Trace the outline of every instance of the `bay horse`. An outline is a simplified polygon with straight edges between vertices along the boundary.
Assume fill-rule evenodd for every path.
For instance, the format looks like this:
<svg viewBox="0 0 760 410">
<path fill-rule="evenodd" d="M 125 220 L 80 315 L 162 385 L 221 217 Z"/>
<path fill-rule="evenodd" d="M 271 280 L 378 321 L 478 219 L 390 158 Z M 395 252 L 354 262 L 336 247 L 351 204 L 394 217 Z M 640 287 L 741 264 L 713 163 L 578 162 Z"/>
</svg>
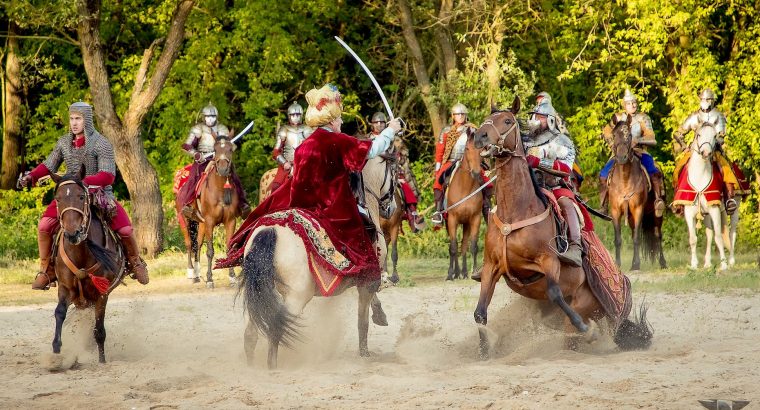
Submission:
<svg viewBox="0 0 760 410">
<path fill-rule="evenodd" d="M 104 324 L 105 313 L 108 297 L 113 289 L 120 284 L 125 274 L 126 262 L 122 246 L 108 226 L 107 222 L 101 220 L 93 203 L 92 196 L 82 181 L 85 175 L 85 169 L 83 165 L 77 174 L 72 173 L 62 176 L 52 173 L 50 178 L 57 184 L 55 190 L 60 228 L 54 243 L 55 261 L 55 270 L 58 281 L 58 302 L 55 312 L 55 332 L 52 344 L 54 354 L 60 354 L 62 344 L 61 335 L 62 329 L 69 307 L 72 303 L 80 310 L 94 305 L 95 313 L 94 338 L 98 347 L 99 363 L 105 363 L 104 343 L 106 338 L 106 332 Z"/>
<path fill-rule="evenodd" d="M 705 268 L 712 266 L 711 256 L 712 240 L 713 236 L 720 255 L 720 270 L 728 269 L 728 265 L 724 248 L 729 246 L 729 252 L 733 257 L 733 248 L 738 217 L 729 219 L 727 216 L 720 200 L 708 201 L 707 195 L 715 188 L 713 183 L 714 176 L 713 172 L 719 172 L 713 168 L 712 157 L 716 147 L 716 140 L 717 132 L 714 126 L 706 121 L 695 133 L 695 137 L 689 147 L 691 154 L 687 164 L 682 172 L 687 172 L 688 182 L 695 195 L 693 202 L 684 206 L 684 217 L 686 221 L 689 235 L 689 242 L 691 254 L 690 267 L 695 270 L 698 266 L 698 260 L 696 252 L 697 238 L 697 219 L 706 214 L 709 218 L 709 222 L 705 223 L 707 239 L 704 263 Z M 713 231 L 722 233 L 714 236 Z"/>
<path fill-rule="evenodd" d="M 298 317 L 313 297 L 322 295 L 309 268 L 309 258 L 306 246 L 300 236 L 285 226 L 257 227 L 246 244 L 243 262 L 242 281 L 239 291 L 243 296 L 249 319 L 245 332 L 244 348 L 249 366 L 253 365 L 254 353 L 260 331 L 266 336 L 269 342 L 267 363 L 270 369 L 276 369 L 279 345 L 290 347 L 300 336 L 298 329 Z M 393 165 L 379 157 L 367 161 L 363 171 L 365 188 L 378 194 L 366 196 L 366 204 L 372 220 L 377 221 L 380 205 L 379 200 L 390 192 L 393 180 L 386 177 L 386 168 Z M 376 291 L 366 286 L 357 286 L 357 280 L 352 277 L 345 277 L 333 295 L 339 294 L 352 287 L 358 287 L 358 313 L 359 352 L 362 357 L 370 356 L 367 341 L 370 305 L 375 298 Z"/>
<path fill-rule="evenodd" d="M 474 134 L 474 147 L 479 149 L 488 148 L 482 155 L 491 155 L 495 157 L 497 208 L 487 229 L 479 299 L 474 314 L 475 322 L 480 325 L 480 355 L 484 360 L 489 355 L 486 329 L 487 319 L 487 310 L 499 279 L 503 277 L 513 291 L 529 299 L 548 300 L 559 306 L 566 315 L 565 328 L 569 335 L 575 331 L 587 332 L 590 319 L 599 320 L 605 316 L 603 307 L 591 289 L 583 269 L 562 264 L 552 246 L 559 233 L 551 213 L 551 206 L 537 184 L 532 170 L 527 162 L 525 148 L 522 142 L 516 115 L 520 107 L 520 100 L 516 97 L 510 110 L 499 110 L 493 107 L 492 113 Z M 617 329 L 615 340 L 618 346 L 648 347 L 651 336 L 643 309 L 638 324 L 625 319 Z M 568 337 L 568 345 L 573 348 L 575 338 Z M 504 222 L 500 229 L 497 219 Z"/>
<path fill-rule="evenodd" d="M 615 234 L 615 254 L 617 266 L 621 266 L 621 248 L 622 244 L 621 229 L 621 224 L 624 220 L 631 229 L 633 244 L 633 256 L 631 270 L 640 270 L 640 246 L 643 238 L 644 252 L 652 262 L 658 256 L 660 268 L 666 268 L 666 263 L 662 248 L 662 233 L 661 229 L 663 218 L 655 215 L 654 204 L 655 196 L 650 183 L 632 144 L 632 136 L 630 130 L 631 117 L 629 114 L 626 121 L 620 121 L 616 123 L 612 132 L 613 136 L 612 148 L 615 161 L 608 183 L 610 212 Z"/>
<path fill-rule="evenodd" d="M 464 155 L 457 165 L 449 182 L 446 195 L 447 211 L 446 225 L 449 238 L 449 253 L 450 261 L 448 273 L 446 280 L 453 280 L 459 277 L 467 280 L 468 274 L 467 251 L 469 247 L 473 262 L 472 267 L 472 274 L 476 271 L 477 264 L 478 242 L 479 230 L 482 217 L 483 193 L 475 192 L 481 185 L 481 159 L 479 151 L 474 148 L 471 134 L 468 139 Z M 460 224 L 462 228 L 462 236 L 461 247 L 457 241 L 457 229 Z M 458 258 L 461 253 L 462 265 L 460 269 Z"/>
<path fill-rule="evenodd" d="M 389 218 L 380 218 L 380 226 L 382 230 L 386 246 L 386 257 L 384 262 L 387 270 L 387 250 L 390 249 L 390 255 L 392 263 L 392 272 L 390 278 L 391 282 L 396 283 L 400 280 L 397 272 L 398 252 L 397 246 L 398 238 L 402 229 L 402 224 L 405 218 L 404 202 L 399 191 L 394 194 L 394 199 L 396 206 L 395 210 Z"/>
<path fill-rule="evenodd" d="M 205 243 L 208 264 L 206 279 L 206 286 L 212 290 L 214 286 L 212 271 L 214 254 L 213 239 L 214 228 L 220 224 L 224 225 L 226 239 L 229 240 L 235 232 L 236 220 L 241 214 L 238 195 L 236 189 L 231 185 L 230 178 L 233 168 L 234 153 L 236 146 L 225 136 L 218 136 L 214 146 L 214 154 L 205 171 L 205 177 L 201 181 L 200 195 L 196 201 L 198 212 L 201 216 L 201 222 L 189 221 L 185 224 L 179 223 L 183 234 L 188 260 L 188 277 L 195 282 L 199 282 L 201 246 Z M 230 286 L 237 286 L 237 279 L 233 268 L 229 267 L 229 276 Z M 176 202 L 177 214 L 179 218 L 184 218 L 181 212 L 182 204 Z"/>
</svg>

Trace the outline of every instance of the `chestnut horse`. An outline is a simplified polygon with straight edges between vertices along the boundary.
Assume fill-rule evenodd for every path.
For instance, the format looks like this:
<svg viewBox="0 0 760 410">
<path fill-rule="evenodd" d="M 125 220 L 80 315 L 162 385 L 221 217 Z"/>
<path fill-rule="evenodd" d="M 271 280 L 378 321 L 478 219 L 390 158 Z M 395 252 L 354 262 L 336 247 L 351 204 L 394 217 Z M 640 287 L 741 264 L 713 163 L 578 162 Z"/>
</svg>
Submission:
<svg viewBox="0 0 760 410">
<path fill-rule="evenodd" d="M 61 232 L 56 236 L 55 255 L 55 270 L 58 281 L 58 304 L 55 310 L 55 333 L 52 345 L 54 354 L 60 354 L 62 343 L 61 338 L 62 326 L 71 302 L 79 309 L 95 306 L 95 316 L 94 337 L 98 347 L 99 363 L 105 363 L 104 343 L 106 338 L 104 323 L 105 311 L 110 292 L 120 284 L 125 272 L 125 259 L 123 250 L 108 227 L 99 217 L 92 215 L 97 211 L 92 202 L 91 195 L 83 183 L 84 166 L 78 174 L 68 174 L 62 177 L 54 173 L 50 176 L 56 183 L 55 195 Z"/>
<path fill-rule="evenodd" d="M 640 270 L 640 243 L 643 238 L 645 255 L 652 261 L 658 256 L 660 268 L 666 268 L 666 263 L 662 248 L 662 233 L 661 229 L 663 218 L 655 215 L 654 204 L 655 196 L 647 180 L 646 172 L 642 167 L 639 157 L 635 153 L 631 142 L 630 123 L 632 118 L 629 114 L 627 121 L 617 122 L 613 130 L 613 151 L 615 163 L 608 182 L 610 213 L 614 227 L 615 237 L 615 253 L 617 266 L 621 266 L 621 222 L 626 221 L 632 232 L 633 248 L 632 270 Z"/>
<path fill-rule="evenodd" d="M 480 149 L 488 147 L 486 153 L 496 157 L 495 168 L 498 180 L 496 184 L 497 208 L 494 215 L 505 224 L 500 229 L 497 223 L 490 223 L 487 230 L 479 300 L 474 315 L 476 323 L 480 324 L 480 354 L 483 359 L 489 356 L 486 328 L 487 321 L 487 309 L 499 279 L 503 276 L 509 287 L 518 294 L 532 299 L 549 300 L 559 306 L 567 316 L 565 328 L 568 332 L 588 330 L 589 319 L 599 320 L 604 317 L 604 309 L 590 288 L 583 269 L 562 264 L 552 246 L 559 233 L 552 216 L 544 217 L 551 209 L 547 199 L 537 185 L 532 170 L 527 162 L 516 116 L 520 106 L 519 98 L 515 98 L 511 109 L 502 111 L 494 109 L 491 115 L 474 134 L 474 146 Z M 625 322 L 618 327 L 615 341 L 621 346 L 648 347 L 651 336 L 645 318 L 641 317 L 639 323 Z M 632 336 L 641 338 L 632 342 L 626 336 Z M 568 344 L 572 347 L 575 340 L 569 337 Z"/>
<path fill-rule="evenodd" d="M 478 237 L 482 216 L 483 196 L 482 192 L 475 192 L 481 185 L 481 158 L 478 150 L 473 147 L 472 135 L 470 136 L 462 160 L 457 164 L 447 188 L 446 199 L 448 214 L 446 220 L 446 224 L 449 237 L 449 251 L 450 261 L 448 273 L 446 280 L 452 280 L 458 277 L 468 279 L 467 248 L 468 243 L 473 262 L 472 267 L 472 274 L 477 269 Z M 462 238 L 461 247 L 457 242 L 457 227 L 462 224 Z M 460 269 L 458 257 L 461 253 L 462 265 Z"/>
<path fill-rule="evenodd" d="M 386 248 L 391 251 L 386 253 L 386 260 L 380 263 L 385 263 L 387 271 L 387 253 L 390 253 L 392 264 L 392 273 L 389 279 L 394 283 L 398 283 L 399 277 L 397 272 L 398 252 L 397 247 L 398 237 L 402 229 L 402 224 L 405 218 L 404 202 L 399 189 L 395 192 L 394 197 L 396 208 L 389 218 L 380 218 L 380 224 L 385 240 Z"/>
<path fill-rule="evenodd" d="M 220 224 L 224 224 L 226 240 L 230 239 L 235 231 L 237 217 L 241 215 L 238 196 L 235 188 L 231 186 L 230 176 L 232 172 L 235 146 L 226 136 L 219 136 L 215 142 L 213 160 L 207 165 L 205 179 L 200 190 L 200 195 L 196 202 L 202 222 L 188 221 L 187 225 L 179 224 L 183 234 L 188 258 L 188 277 L 195 282 L 199 282 L 200 262 L 200 248 L 204 242 L 206 246 L 206 254 L 208 261 L 206 284 L 207 288 L 214 288 L 212 271 L 214 254 L 213 239 L 213 232 L 215 227 Z M 230 286 L 237 286 L 237 279 L 233 268 L 229 268 L 229 274 Z M 184 218 L 181 213 L 182 204 L 176 203 L 178 218 Z"/>
</svg>

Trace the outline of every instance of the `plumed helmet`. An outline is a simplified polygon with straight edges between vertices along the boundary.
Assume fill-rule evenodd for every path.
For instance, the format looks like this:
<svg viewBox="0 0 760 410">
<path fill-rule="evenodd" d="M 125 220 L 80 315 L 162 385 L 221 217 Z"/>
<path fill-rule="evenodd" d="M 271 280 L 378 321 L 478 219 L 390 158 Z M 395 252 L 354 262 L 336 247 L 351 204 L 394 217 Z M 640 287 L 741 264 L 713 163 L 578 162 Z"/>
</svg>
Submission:
<svg viewBox="0 0 760 410">
<path fill-rule="evenodd" d="M 203 116 L 218 116 L 218 111 L 216 107 L 213 104 L 209 103 L 208 105 L 203 108 L 201 112 Z"/>
<path fill-rule="evenodd" d="M 638 98 L 637 97 L 630 89 L 626 89 L 623 98 L 623 104 L 630 102 L 638 102 Z"/>
<path fill-rule="evenodd" d="M 468 110 L 466 106 L 461 103 L 457 103 L 451 107 L 451 113 L 452 115 L 457 114 L 463 114 L 467 115 L 468 114 Z"/>
<path fill-rule="evenodd" d="M 92 106 L 84 102 L 79 101 L 74 103 L 69 106 L 69 113 L 76 113 L 82 115 L 84 122 L 84 130 L 86 136 L 91 136 L 95 131 L 93 119 L 93 110 Z"/>
<path fill-rule="evenodd" d="M 387 118 L 385 114 L 381 112 L 378 112 L 374 113 L 371 119 L 372 124 L 373 123 L 378 122 L 387 122 Z"/>
<path fill-rule="evenodd" d="M 328 124 L 342 115 L 342 98 L 340 93 L 335 85 L 327 84 L 319 89 L 313 89 L 306 93 L 306 98 L 308 106 L 305 116 L 305 121 L 307 125 L 313 128 L 319 127 Z"/>
<path fill-rule="evenodd" d="M 550 103 L 551 103 L 552 99 L 549 93 L 544 91 L 543 91 L 536 96 L 536 102 L 539 103 L 546 101 Z"/>
<path fill-rule="evenodd" d="M 287 110 L 287 115 L 289 116 L 293 114 L 303 114 L 303 108 L 296 102 L 295 102 L 289 106 Z"/>
<path fill-rule="evenodd" d="M 711 88 L 705 88 L 699 95 L 700 100 L 701 99 L 711 99 L 715 100 L 716 97 L 715 94 Z"/>
</svg>

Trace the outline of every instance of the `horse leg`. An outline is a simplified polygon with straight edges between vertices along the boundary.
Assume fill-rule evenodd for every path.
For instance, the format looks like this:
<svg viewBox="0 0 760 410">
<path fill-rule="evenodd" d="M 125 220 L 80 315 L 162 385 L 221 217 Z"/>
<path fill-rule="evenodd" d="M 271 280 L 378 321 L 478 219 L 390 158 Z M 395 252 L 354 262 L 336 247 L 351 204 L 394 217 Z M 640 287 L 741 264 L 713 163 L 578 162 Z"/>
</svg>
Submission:
<svg viewBox="0 0 760 410">
<path fill-rule="evenodd" d="M 576 312 L 582 319 L 585 325 L 590 325 L 590 318 L 600 307 L 596 299 L 588 285 L 584 283 L 581 287 L 577 289 L 573 296 L 570 308 Z M 567 334 L 566 347 L 570 350 L 576 350 L 581 339 L 578 335 L 574 334 L 574 327 L 569 318 L 566 321 L 565 329 Z"/>
<path fill-rule="evenodd" d="M 187 273 L 186 275 L 188 279 L 193 280 L 195 277 L 192 257 L 193 253 L 193 242 L 191 238 L 191 225 L 186 221 L 183 226 L 182 222 L 180 225 L 180 229 L 183 236 L 187 257 Z M 184 218 L 178 209 L 178 218 L 181 218 L 184 222 Z"/>
<path fill-rule="evenodd" d="M 213 241 L 213 234 L 214 226 L 210 226 L 210 222 L 206 227 L 205 242 L 206 242 L 207 270 L 206 287 L 210 289 L 214 289 L 213 275 L 212 271 L 213 263 L 214 252 Z"/>
<path fill-rule="evenodd" d="M 459 249 L 459 251 L 462 257 L 462 262 L 461 269 L 459 269 L 458 277 L 464 279 L 468 279 L 468 269 L 467 256 L 470 233 L 472 225 L 468 222 L 463 224 L 462 237 L 461 243 Z"/>
<path fill-rule="evenodd" d="M 230 239 L 234 234 L 235 230 L 235 225 L 236 225 L 234 217 L 228 217 L 225 223 L 225 243 L 228 243 Z M 235 273 L 234 267 L 230 267 L 228 275 L 230 283 L 230 287 L 236 287 L 239 283 Z"/>
<path fill-rule="evenodd" d="M 358 323 L 359 345 L 359 353 L 361 357 L 370 357 L 367 340 L 369 323 L 368 316 L 369 318 L 369 306 L 374 296 L 374 292 L 370 292 L 367 287 L 361 286 L 357 288 L 359 293 L 358 304 Z"/>
<path fill-rule="evenodd" d="M 447 225 L 449 236 L 449 251 L 450 263 L 448 272 L 447 281 L 454 280 L 458 272 L 458 263 L 457 246 L 456 233 L 457 227 L 456 223 L 448 223 Z"/>
<path fill-rule="evenodd" d="M 196 240 L 197 246 L 194 253 L 194 265 L 195 277 L 198 279 L 193 282 L 200 282 L 199 276 L 200 270 L 200 253 L 204 240 L 206 233 L 206 226 L 204 222 L 204 224 L 198 223 L 198 230 L 196 236 Z"/>
<path fill-rule="evenodd" d="M 475 274 L 477 270 L 477 257 L 479 249 L 478 245 L 478 241 L 480 225 L 480 219 L 478 218 L 472 225 L 470 232 L 470 251 L 473 262 L 473 266 L 472 268 L 471 275 Z M 467 274 L 465 272 L 465 279 L 467 278 Z M 467 266 L 465 265 L 464 269 L 467 270 Z"/>
<path fill-rule="evenodd" d="M 479 325 L 479 356 L 481 360 L 485 360 L 489 358 L 489 349 L 488 336 L 485 327 L 487 324 L 487 310 L 499 279 L 501 275 L 492 271 L 494 267 L 489 261 L 485 261 L 481 273 L 480 293 L 478 303 L 474 312 L 474 317 L 475 321 Z"/>
<path fill-rule="evenodd" d="M 98 346 L 99 362 L 102 363 L 106 363 L 104 349 L 104 344 L 106 337 L 106 331 L 104 325 L 104 320 L 107 301 L 108 300 L 107 296 L 102 296 L 96 301 L 95 308 L 96 315 L 94 331 L 94 337 Z"/>
<path fill-rule="evenodd" d="M 713 240 L 715 232 L 712 221 L 711 216 L 707 215 L 709 216 L 704 220 L 705 233 L 706 237 L 706 243 L 704 261 L 703 268 L 710 268 L 712 265 L 711 261 L 712 259 L 711 255 L 712 249 Z"/>
<path fill-rule="evenodd" d="M 718 233 L 723 229 L 723 223 L 721 212 L 722 212 L 719 207 L 710 207 L 709 212 L 713 225 L 716 234 L 715 237 L 715 242 L 718 248 L 719 253 L 720 257 L 720 265 L 719 269 L 724 270 L 728 268 L 727 259 L 726 259 L 724 243 L 722 234 Z"/>
<path fill-rule="evenodd" d="M 398 230 L 395 230 L 391 235 L 391 256 L 393 267 L 393 273 L 390 279 L 394 284 L 399 283 L 399 277 L 397 271 L 398 253 L 397 246 L 398 234 Z"/>
<path fill-rule="evenodd" d="M 67 298 L 63 290 L 59 290 L 59 301 L 57 306 L 55 310 L 55 316 L 56 322 L 53 343 L 52 341 L 53 353 L 59 354 L 61 350 L 62 343 L 61 338 L 62 327 L 66 317 L 69 305 Z M 59 284 L 59 289 L 63 289 L 62 288 Z"/>
<path fill-rule="evenodd" d="M 663 251 L 662 238 L 662 224 L 663 218 L 655 218 L 655 228 L 654 233 L 655 231 L 656 245 L 657 247 L 656 252 L 659 256 L 659 264 L 662 269 L 666 268 L 667 266 Z"/>
<path fill-rule="evenodd" d="M 728 237 L 725 241 L 729 247 L 729 266 L 735 266 L 735 244 L 737 236 L 737 229 L 739 218 L 739 213 L 737 209 L 733 214 L 729 216 Z M 737 204 L 737 208 L 741 203 L 741 197 L 737 196 L 736 198 Z"/>
<path fill-rule="evenodd" d="M 633 223 L 631 227 L 632 236 L 633 242 L 633 258 L 631 268 L 632 271 L 636 271 L 640 270 L 640 261 L 641 229 L 643 213 L 643 207 L 638 207 L 632 214 Z"/>
<path fill-rule="evenodd" d="M 693 205 L 685 205 L 684 208 L 684 217 L 686 221 L 688 230 L 689 238 L 689 243 L 691 255 L 690 265 L 691 269 L 697 269 L 698 265 L 698 261 L 696 252 L 697 238 L 695 223 L 696 215 L 698 211 L 697 207 Z"/>
<path fill-rule="evenodd" d="M 244 335 L 244 349 L 246 354 L 247 362 L 248 366 L 253 366 L 254 362 L 254 354 L 258 339 L 259 335 L 259 332 L 257 327 L 253 320 L 249 318 L 249 319 Z"/>
<path fill-rule="evenodd" d="M 621 230 L 621 225 L 620 227 L 621 222 L 619 213 L 615 212 L 613 214 L 613 220 L 614 234 L 615 236 L 614 241 L 615 247 L 616 263 L 619 268 L 621 265 L 621 247 L 622 243 Z"/>
<path fill-rule="evenodd" d="M 558 305 L 565 313 L 573 326 L 579 331 L 583 333 L 588 332 L 588 327 L 581 316 L 568 305 L 563 296 L 560 288 L 556 281 L 547 275 L 546 282 L 547 280 L 547 290 L 546 290 L 549 300 Z"/>
</svg>

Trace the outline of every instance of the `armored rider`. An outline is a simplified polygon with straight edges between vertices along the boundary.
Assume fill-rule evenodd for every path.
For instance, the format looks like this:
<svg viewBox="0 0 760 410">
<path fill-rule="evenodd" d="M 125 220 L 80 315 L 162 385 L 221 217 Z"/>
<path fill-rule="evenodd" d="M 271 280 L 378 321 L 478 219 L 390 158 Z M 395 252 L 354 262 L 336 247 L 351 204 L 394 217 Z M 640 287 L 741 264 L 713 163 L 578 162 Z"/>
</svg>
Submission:
<svg viewBox="0 0 760 410">
<path fill-rule="evenodd" d="M 121 239 L 127 257 L 128 267 L 133 276 L 140 284 L 148 284 L 149 278 L 146 265 L 139 255 L 139 249 L 133 235 L 133 229 L 129 218 L 124 209 L 114 198 L 112 185 L 115 179 L 116 167 L 113 148 L 110 142 L 94 128 L 92 106 L 83 102 L 76 102 L 69 107 L 69 131 L 58 140 L 53 150 L 48 156 L 46 160 L 20 179 L 19 184 L 24 187 L 32 186 L 41 178 L 57 171 L 63 163 L 68 171 L 78 170 L 84 165 L 86 177 L 82 181 L 91 192 L 102 189 L 104 194 L 115 203 L 116 212 L 109 222 L 110 227 Z M 38 247 L 40 259 L 40 269 L 31 288 L 38 290 L 47 290 L 57 279 L 53 264 L 52 246 L 54 237 L 60 226 L 57 209 L 57 203 L 54 199 L 44 212 L 38 224 Z"/>
<path fill-rule="evenodd" d="M 634 152 L 640 159 L 641 164 L 646 170 L 650 178 L 655 198 L 654 207 L 656 216 L 661 217 L 665 209 L 665 193 L 662 172 L 658 169 L 652 156 L 647 151 L 647 147 L 654 147 L 657 143 L 650 117 L 646 114 L 638 111 L 638 99 L 630 90 L 626 88 L 622 102 L 624 111 L 615 114 L 609 123 L 603 128 L 603 137 L 611 148 L 613 137 L 612 132 L 617 122 L 627 122 L 629 115 L 632 121 L 630 126 L 631 142 L 634 147 Z M 605 210 L 607 203 L 607 178 L 614 165 L 614 158 L 611 158 L 605 165 L 600 173 L 600 190 L 601 208 Z"/>
<path fill-rule="evenodd" d="M 460 103 L 456 103 L 451 109 L 452 124 L 443 129 L 437 141 L 435 155 L 435 178 L 433 187 L 436 210 L 431 219 L 434 225 L 439 226 L 443 225 L 443 216 L 445 193 L 445 188 L 442 180 L 446 173 L 455 163 L 463 158 L 469 136 L 476 130 L 475 126 L 467 120 L 468 111 L 467 107 Z M 483 214 L 486 221 L 490 208 L 490 200 L 493 190 L 490 185 L 483 190 Z M 481 171 L 481 178 L 483 183 L 488 182 L 486 175 Z"/>
<path fill-rule="evenodd" d="M 295 150 L 304 140 L 310 136 L 313 131 L 309 126 L 302 124 L 303 112 L 303 108 L 295 102 L 287 108 L 288 123 L 278 129 L 274 148 L 272 156 L 278 164 L 278 171 L 270 187 L 270 191 L 273 192 L 287 180 L 292 175 L 292 171 Z"/>
<path fill-rule="evenodd" d="M 691 154 L 684 137 L 690 132 L 696 132 L 705 122 L 713 125 L 717 132 L 717 148 L 712 158 L 718 165 L 723 177 L 726 195 L 725 210 L 730 214 L 736 210 L 737 203 L 733 196 L 749 193 L 749 187 L 743 174 L 736 164 L 728 161 L 721 149 L 726 135 L 727 121 L 725 115 L 715 107 L 716 96 L 712 89 L 706 88 L 699 94 L 700 102 L 700 108 L 691 114 L 680 126 L 674 136 L 675 143 L 674 148 L 677 152 L 682 151 L 676 161 L 674 172 L 674 184 L 678 184 L 681 170 L 686 165 Z M 682 214 L 684 205 L 674 205 L 674 213 Z"/>
<path fill-rule="evenodd" d="M 182 215 L 189 220 L 200 220 L 195 209 L 196 189 L 202 175 L 213 158 L 214 148 L 217 137 L 223 136 L 230 137 L 228 127 L 218 122 L 218 109 L 210 103 L 200 112 L 204 120 L 193 126 L 182 148 L 186 153 L 193 157 L 194 161 L 187 180 L 178 193 L 177 198 L 182 204 Z M 244 219 L 251 209 L 239 178 L 233 167 L 230 177 L 237 192 L 240 203 L 241 213 Z"/>
</svg>

